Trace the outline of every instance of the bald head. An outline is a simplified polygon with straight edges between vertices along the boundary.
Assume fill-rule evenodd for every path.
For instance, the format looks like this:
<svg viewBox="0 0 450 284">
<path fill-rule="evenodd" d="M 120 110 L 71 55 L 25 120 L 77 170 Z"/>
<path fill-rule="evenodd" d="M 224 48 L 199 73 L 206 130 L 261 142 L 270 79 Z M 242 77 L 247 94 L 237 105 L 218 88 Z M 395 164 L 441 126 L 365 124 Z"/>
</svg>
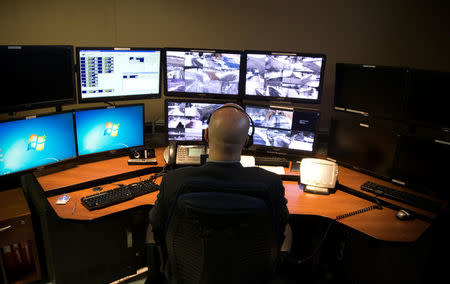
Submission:
<svg viewBox="0 0 450 284">
<path fill-rule="evenodd" d="M 248 138 L 249 120 L 243 108 L 236 104 L 231 103 L 227 103 L 213 113 L 210 120 L 208 129 L 205 134 L 206 141 L 209 143 L 210 149 L 209 159 L 222 161 L 235 160 L 240 160 L 240 155 L 243 147 L 246 143 Z"/>
</svg>

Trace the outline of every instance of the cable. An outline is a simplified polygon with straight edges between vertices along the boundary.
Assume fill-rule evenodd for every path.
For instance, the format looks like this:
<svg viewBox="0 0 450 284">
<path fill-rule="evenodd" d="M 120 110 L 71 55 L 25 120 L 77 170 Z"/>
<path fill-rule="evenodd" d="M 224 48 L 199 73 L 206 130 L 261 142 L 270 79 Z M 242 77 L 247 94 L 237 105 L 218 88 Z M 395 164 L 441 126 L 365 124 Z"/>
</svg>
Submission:
<svg viewBox="0 0 450 284">
<path fill-rule="evenodd" d="M 336 220 L 337 219 L 331 219 L 331 221 L 328 226 L 319 244 L 316 248 L 312 254 L 304 258 L 297 260 L 287 257 L 289 259 L 294 262 L 298 265 L 304 263 L 309 260 L 313 258 L 317 253 L 321 247 L 325 240 L 332 225 Z"/>
<path fill-rule="evenodd" d="M 297 264 L 301 264 L 313 258 L 317 253 L 323 244 L 327 236 L 332 225 L 336 221 L 359 214 L 370 211 L 376 209 L 380 210 L 384 208 L 379 204 L 379 202 L 377 198 L 376 200 L 377 204 L 357 210 L 353 211 L 340 215 L 337 216 L 333 219 L 332 219 L 325 232 L 319 244 L 316 248 L 312 254 L 304 258 L 297 260 L 287 257 L 289 259 Z"/>
</svg>

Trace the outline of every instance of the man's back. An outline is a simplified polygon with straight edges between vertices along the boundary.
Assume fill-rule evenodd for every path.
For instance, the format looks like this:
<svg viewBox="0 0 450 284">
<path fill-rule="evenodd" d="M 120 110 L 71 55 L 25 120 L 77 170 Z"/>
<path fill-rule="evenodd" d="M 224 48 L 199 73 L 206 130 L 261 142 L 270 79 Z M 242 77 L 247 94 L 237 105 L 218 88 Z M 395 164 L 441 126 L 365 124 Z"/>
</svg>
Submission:
<svg viewBox="0 0 450 284">
<path fill-rule="evenodd" d="M 268 189 L 269 198 L 273 209 L 276 228 L 278 233 L 280 242 L 282 242 L 282 236 L 288 217 L 287 201 L 284 196 L 284 189 L 280 177 L 268 171 L 256 167 L 244 168 L 239 162 L 209 162 L 200 167 L 190 167 L 178 169 L 167 173 L 163 179 L 157 201 L 150 214 L 150 222 L 155 240 L 159 243 L 164 243 L 164 231 L 169 215 L 169 211 L 176 201 L 177 194 L 180 187 L 190 181 L 197 180 L 201 180 L 205 182 L 212 182 L 216 184 L 231 184 L 254 183 L 264 184 Z"/>
</svg>

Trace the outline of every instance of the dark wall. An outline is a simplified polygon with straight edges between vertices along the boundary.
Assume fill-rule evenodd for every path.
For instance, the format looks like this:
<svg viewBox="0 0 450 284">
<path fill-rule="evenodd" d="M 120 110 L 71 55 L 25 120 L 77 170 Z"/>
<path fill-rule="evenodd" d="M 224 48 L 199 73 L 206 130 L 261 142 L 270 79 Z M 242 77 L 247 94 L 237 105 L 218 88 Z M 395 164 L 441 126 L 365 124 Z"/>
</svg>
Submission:
<svg viewBox="0 0 450 284">
<path fill-rule="evenodd" d="M 97 0 L 65 1 L 39 0 L 0 1 L 0 44 L 70 44 L 76 46 L 116 46 L 187 47 L 289 51 L 325 53 L 327 57 L 323 100 L 320 107 L 323 114 L 322 129 L 328 128 L 328 121 L 333 101 L 335 62 L 414 67 L 426 69 L 450 71 L 450 22 L 448 1 L 384 0 L 371 1 L 345 0 L 338 1 L 328 0 L 309 1 L 289 0 L 272 1 L 264 0 L 231 1 L 181 0 L 168 1 L 162 0 L 147 1 L 133 0 Z M 163 119 L 163 100 L 146 101 L 146 121 Z"/>
</svg>

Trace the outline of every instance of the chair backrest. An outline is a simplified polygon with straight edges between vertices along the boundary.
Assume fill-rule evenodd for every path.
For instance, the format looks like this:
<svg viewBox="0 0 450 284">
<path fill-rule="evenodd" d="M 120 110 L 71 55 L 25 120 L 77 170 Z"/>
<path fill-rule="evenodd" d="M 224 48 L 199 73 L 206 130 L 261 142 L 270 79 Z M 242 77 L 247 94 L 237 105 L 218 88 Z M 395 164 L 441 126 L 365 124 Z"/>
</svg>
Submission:
<svg viewBox="0 0 450 284">
<path fill-rule="evenodd" d="M 272 207 L 266 198 L 266 188 L 262 185 L 244 186 L 218 187 L 210 184 L 204 185 L 196 183 L 186 185 L 180 192 L 169 221 L 166 233 L 166 246 L 168 253 L 171 277 L 178 283 L 264 283 L 272 278 L 275 268 L 278 255 L 278 245 L 274 229 Z"/>
</svg>

